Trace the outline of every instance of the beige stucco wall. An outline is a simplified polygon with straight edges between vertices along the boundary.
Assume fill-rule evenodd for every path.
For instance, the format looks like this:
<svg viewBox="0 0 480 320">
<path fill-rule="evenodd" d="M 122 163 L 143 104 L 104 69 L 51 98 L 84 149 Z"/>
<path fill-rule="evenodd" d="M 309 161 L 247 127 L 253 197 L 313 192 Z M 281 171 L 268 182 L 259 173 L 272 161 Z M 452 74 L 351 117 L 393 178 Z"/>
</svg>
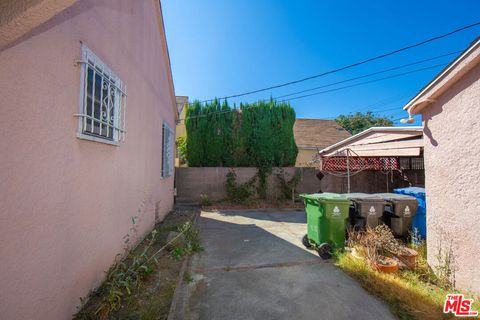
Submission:
<svg viewBox="0 0 480 320">
<path fill-rule="evenodd" d="M 295 165 L 297 167 L 318 167 L 319 163 L 312 163 L 313 160 L 317 158 L 318 152 L 317 150 L 309 149 L 298 147 L 298 152 Z"/>
<path fill-rule="evenodd" d="M 79 0 L 73 6 L 23 37 L 22 41 L 0 52 L 0 195 L 0 319 L 70 319 L 80 299 L 99 284 L 116 254 L 122 252 L 123 238 L 129 231 L 132 216 L 139 216 L 138 233 L 139 238 L 153 226 L 156 213 L 161 220 L 173 206 L 173 177 L 161 180 L 162 142 L 162 124 L 164 120 L 173 128 L 175 124 L 173 91 L 169 83 L 169 69 L 162 35 L 159 31 L 158 1 L 102 0 Z M 117 146 L 77 139 L 77 119 L 72 115 L 78 112 L 80 69 L 73 64 L 80 56 L 80 40 L 93 50 L 126 84 L 128 92 L 127 104 L 126 141 Z"/>
<path fill-rule="evenodd" d="M 480 65 L 478 65 L 442 95 L 430 106 L 424 109 L 423 115 L 425 150 L 425 163 L 427 202 L 427 217 L 428 259 L 430 264 L 434 266 L 438 264 L 437 256 L 440 249 L 448 249 L 451 243 L 456 269 L 456 283 L 459 288 L 466 290 L 473 290 L 480 294 L 480 269 L 479 265 L 480 251 L 480 234 L 479 230 L 480 222 L 480 162 L 478 158 L 480 154 L 480 79 Z"/>
</svg>

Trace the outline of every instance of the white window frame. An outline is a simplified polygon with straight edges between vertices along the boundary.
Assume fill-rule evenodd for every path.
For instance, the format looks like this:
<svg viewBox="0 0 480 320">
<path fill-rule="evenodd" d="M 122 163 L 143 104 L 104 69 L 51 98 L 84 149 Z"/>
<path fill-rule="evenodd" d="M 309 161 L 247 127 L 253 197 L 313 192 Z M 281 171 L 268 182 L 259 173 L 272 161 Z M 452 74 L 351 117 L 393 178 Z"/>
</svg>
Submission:
<svg viewBox="0 0 480 320">
<path fill-rule="evenodd" d="M 73 116 L 78 117 L 78 127 L 77 138 L 99 142 L 114 145 L 118 145 L 120 141 L 125 141 L 126 129 L 126 87 L 118 76 L 97 56 L 85 45 L 81 43 L 81 59 L 76 62 L 80 67 L 80 83 L 79 106 L 79 112 Z M 94 116 L 95 112 L 95 82 L 98 74 L 102 80 L 101 87 L 108 91 L 108 99 L 103 97 L 103 89 L 100 92 L 101 109 L 100 111 L 100 120 Z M 88 73 L 89 69 L 93 71 L 92 100 L 91 111 L 88 115 L 87 108 L 87 91 Z M 95 126 L 91 124 L 99 124 L 99 133 L 95 132 Z M 113 100 L 110 93 L 114 89 Z M 87 123 L 90 123 L 90 130 L 87 129 Z M 109 104 L 113 104 L 112 108 L 108 108 Z M 113 107 L 113 115 L 109 114 Z M 111 137 L 107 137 L 110 135 L 110 129 L 112 132 Z M 107 121 L 113 117 L 113 121 Z M 104 132 L 107 136 L 101 134 Z"/>
<path fill-rule="evenodd" d="M 174 136 L 175 138 L 174 132 L 166 122 L 164 122 L 162 128 L 162 157 L 161 178 L 167 178 L 173 175 L 175 150 L 174 149 Z"/>
</svg>

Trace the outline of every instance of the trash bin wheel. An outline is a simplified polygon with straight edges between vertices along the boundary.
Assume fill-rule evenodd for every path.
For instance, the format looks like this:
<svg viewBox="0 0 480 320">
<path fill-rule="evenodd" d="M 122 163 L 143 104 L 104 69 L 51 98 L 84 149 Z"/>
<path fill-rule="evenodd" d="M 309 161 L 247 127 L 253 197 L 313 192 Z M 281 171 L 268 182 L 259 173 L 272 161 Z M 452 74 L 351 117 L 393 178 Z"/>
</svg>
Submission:
<svg viewBox="0 0 480 320">
<path fill-rule="evenodd" d="M 312 246 L 308 238 L 308 236 L 309 235 L 305 234 L 302 239 L 302 242 L 304 246 L 308 249 L 311 249 L 312 247 Z"/>
<path fill-rule="evenodd" d="M 332 246 L 328 243 L 323 243 L 318 246 L 317 251 L 320 257 L 325 260 L 328 259 L 330 259 L 332 255 Z"/>
</svg>

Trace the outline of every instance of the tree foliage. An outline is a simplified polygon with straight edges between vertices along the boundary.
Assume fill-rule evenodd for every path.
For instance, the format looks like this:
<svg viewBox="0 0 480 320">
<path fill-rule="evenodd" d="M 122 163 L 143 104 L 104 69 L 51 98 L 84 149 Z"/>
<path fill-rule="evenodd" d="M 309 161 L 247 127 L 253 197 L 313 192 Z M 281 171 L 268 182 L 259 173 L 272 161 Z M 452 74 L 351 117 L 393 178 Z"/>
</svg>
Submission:
<svg viewBox="0 0 480 320">
<path fill-rule="evenodd" d="M 344 115 L 338 116 L 335 120 L 339 125 L 352 134 L 356 134 L 365 130 L 371 127 L 378 126 L 393 126 L 393 123 L 390 118 L 386 117 L 377 117 L 371 111 L 364 113 L 358 112 L 354 114 Z"/>
<path fill-rule="evenodd" d="M 178 156 L 181 165 L 182 164 L 186 163 L 186 138 L 185 136 L 181 136 L 176 139 L 176 144 Z"/>
<path fill-rule="evenodd" d="M 239 108 L 229 106 L 227 102 L 220 103 L 217 99 L 212 102 L 202 105 L 197 101 L 188 106 L 185 123 L 187 132 L 187 144 L 186 155 L 189 166 L 202 166 L 206 167 L 219 166 L 250 166 L 254 167 L 289 166 L 294 164 L 298 153 L 293 134 L 293 127 L 295 120 L 295 112 L 288 103 L 278 103 L 273 100 L 247 104 L 240 104 Z"/>
</svg>

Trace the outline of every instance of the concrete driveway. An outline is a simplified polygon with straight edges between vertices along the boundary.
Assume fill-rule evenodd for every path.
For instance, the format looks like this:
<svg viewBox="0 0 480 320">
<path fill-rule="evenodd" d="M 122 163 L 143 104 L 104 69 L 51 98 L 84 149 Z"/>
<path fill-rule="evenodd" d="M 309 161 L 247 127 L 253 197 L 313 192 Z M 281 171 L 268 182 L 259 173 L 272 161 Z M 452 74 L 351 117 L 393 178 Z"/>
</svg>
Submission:
<svg viewBox="0 0 480 320">
<path fill-rule="evenodd" d="M 283 210 L 203 212 L 198 221 L 204 252 L 193 257 L 187 271 L 192 280 L 188 284 L 185 280 L 175 310 L 176 319 L 228 319 L 233 320 L 268 319 L 395 319 L 386 305 L 370 295 L 353 280 L 330 262 L 322 261 L 314 251 L 305 250 L 300 240 L 306 231 L 306 219 L 303 211 Z"/>
</svg>

